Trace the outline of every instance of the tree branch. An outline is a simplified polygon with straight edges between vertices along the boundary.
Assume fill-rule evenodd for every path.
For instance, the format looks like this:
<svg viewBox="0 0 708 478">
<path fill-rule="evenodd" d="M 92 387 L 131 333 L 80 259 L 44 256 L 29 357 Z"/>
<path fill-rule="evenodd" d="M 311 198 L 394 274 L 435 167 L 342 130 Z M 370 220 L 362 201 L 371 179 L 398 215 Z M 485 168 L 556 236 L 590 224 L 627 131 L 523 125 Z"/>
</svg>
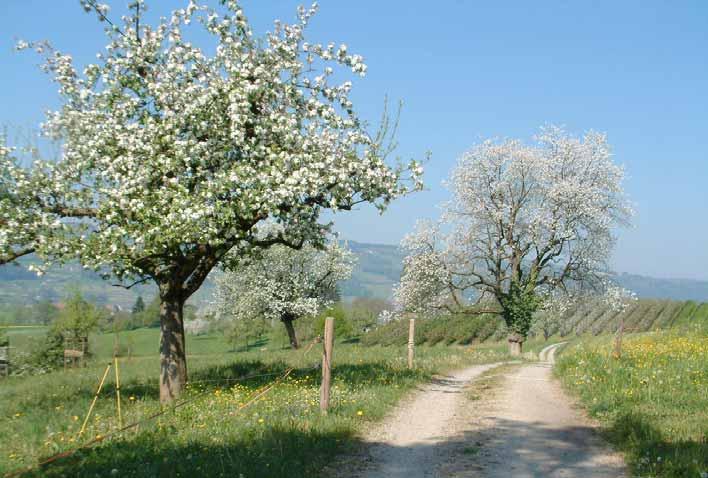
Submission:
<svg viewBox="0 0 708 478">
<path fill-rule="evenodd" d="M 19 258 L 31 254 L 36 250 L 34 246 L 28 246 L 24 248 L 4 255 L 0 255 L 0 265 L 7 264 L 13 262 Z"/>
<path fill-rule="evenodd" d="M 146 282 L 152 279 L 151 277 L 146 277 L 136 281 L 129 285 L 119 284 L 112 284 L 112 286 L 123 288 L 127 290 L 128 290 L 135 286 Z"/>
</svg>

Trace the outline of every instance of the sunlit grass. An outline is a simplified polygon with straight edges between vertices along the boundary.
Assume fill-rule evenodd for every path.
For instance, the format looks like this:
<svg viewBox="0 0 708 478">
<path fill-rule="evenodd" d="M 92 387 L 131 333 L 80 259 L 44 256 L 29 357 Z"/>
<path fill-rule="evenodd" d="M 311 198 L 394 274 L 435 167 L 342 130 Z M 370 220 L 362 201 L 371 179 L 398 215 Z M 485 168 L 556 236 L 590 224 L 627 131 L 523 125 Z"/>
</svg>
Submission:
<svg viewBox="0 0 708 478">
<path fill-rule="evenodd" d="M 406 347 L 364 347 L 337 343 L 334 354 L 332 409 L 325 417 L 319 411 L 319 369 L 312 368 L 322 359 L 319 345 L 305 356 L 302 351 L 274 350 L 191 356 L 189 362 L 191 383 L 184 397 L 198 399 L 153 421 L 37 472 L 41 476 L 104 476 L 114 471 L 119 476 L 261 476 L 316 476 L 331 454 L 344 451 L 369 422 L 380 419 L 413 385 L 429 379 L 432 374 L 476 363 L 490 362 L 505 359 L 504 346 L 456 347 L 418 347 L 415 371 L 406 369 Z M 90 367 L 34 377 L 13 377 L 2 383 L 0 391 L 0 473 L 23 467 L 96 436 L 109 434 L 117 428 L 114 379 L 112 370 L 85 435 L 78 438 L 78 432 L 107 360 L 93 362 Z M 160 409 L 157 396 L 157 356 L 120 360 L 124 422 L 131 423 Z M 295 367 L 294 373 L 253 405 L 240 411 L 241 406 L 289 366 Z M 254 374 L 273 374 L 244 381 L 235 379 Z"/>
<path fill-rule="evenodd" d="M 708 336 L 700 334 L 679 334 L 675 332 L 660 332 L 632 336 L 625 339 L 621 359 L 611 358 L 612 340 L 607 338 L 584 342 L 568 348 L 562 355 L 555 369 L 566 386 L 579 396 L 592 415 L 601 421 L 610 440 L 624 452 L 636 476 L 649 477 L 699 477 L 708 472 Z"/>
</svg>

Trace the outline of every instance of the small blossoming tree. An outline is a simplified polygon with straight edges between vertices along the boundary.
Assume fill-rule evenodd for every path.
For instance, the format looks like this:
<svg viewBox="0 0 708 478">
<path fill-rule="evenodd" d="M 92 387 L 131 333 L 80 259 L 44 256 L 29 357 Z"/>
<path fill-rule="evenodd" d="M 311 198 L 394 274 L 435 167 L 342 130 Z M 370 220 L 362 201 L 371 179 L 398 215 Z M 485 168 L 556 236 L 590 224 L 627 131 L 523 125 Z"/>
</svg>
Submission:
<svg viewBox="0 0 708 478">
<path fill-rule="evenodd" d="M 293 322 L 302 316 L 313 315 L 332 304 L 338 281 L 350 278 L 356 257 L 349 250 L 332 241 L 322 250 L 307 244 L 298 250 L 279 245 L 242 259 L 217 278 L 213 306 L 218 320 L 279 320 L 284 324 L 293 350 L 299 347 Z"/>
<path fill-rule="evenodd" d="M 571 294 L 567 294 L 563 291 L 555 291 L 554 293 L 550 293 L 543 297 L 541 305 L 534 316 L 533 324 L 530 330 L 536 334 L 541 334 L 546 342 L 554 334 L 562 329 L 563 322 L 567 313 L 576 302 L 577 298 Z"/>
<path fill-rule="evenodd" d="M 306 43 L 305 30 L 316 8 L 301 9 L 294 24 L 275 23 L 274 31 L 256 39 L 237 1 L 224 0 L 218 10 L 192 2 L 153 27 L 143 22 L 144 0 L 135 0 L 121 27 L 108 19 L 108 7 L 84 0 L 84 7 L 108 23 L 108 44 L 96 63 L 77 71 L 70 56 L 54 50 L 46 43 L 20 43 L 19 48 L 33 48 L 47 57 L 44 66 L 58 84 L 63 103 L 59 110 L 48 114 L 45 132 L 64 143 L 60 162 L 38 162 L 30 169 L 19 167 L 9 148 L 0 147 L 0 263 L 33 252 L 47 263 L 77 259 L 84 265 L 131 284 L 152 280 L 158 285 L 161 304 L 161 401 L 171 401 L 182 391 L 187 379 L 182 306 L 228 253 L 240 255 L 251 249 L 281 244 L 299 248 L 305 241 L 321 242 L 329 227 L 319 224 L 322 210 L 347 210 L 365 201 L 383 210 L 391 200 L 419 186 L 421 170 L 417 164 L 389 166 L 385 161 L 391 145 L 386 123 L 377 134 L 369 134 L 350 101 L 351 81 L 333 82 L 336 67 L 364 76 L 366 68 L 361 56 L 352 54 L 345 45 Z M 194 23 L 213 39 L 215 49 L 203 49 L 186 39 L 187 25 Z M 264 221 L 276 221 L 283 227 L 270 236 L 257 233 Z"/>
<path fill-rule="evenodd" d="M 607 260 L 614 243 L 613 228 L 626 224 L 632 214 L 622 188 L 623 170 L 612 161 L 605 135 L 591 132 L 580 138 L 571 137 L 559 128 L 550 127 L 542 130 L 535 145 L 528 145 L 516 140 L 485 141 L 462 156 L 452 173 L 450 181 L 453 197 L 445 207 L 441 222 L 449 233 L 442 235 L 437 226 L 423 224 L 402 243 L 409 253 L 396 297 L 403 309 L 440 308 L 469 310 L 469 298 L 481 303 L 491 299 L 507 325 L 512 352 L 519 352 L 545 295 L 568 286 L 597 282 L 607 269 Z M 478 307 L 471 311 L 487 311 Z"/>
<path fill-rule="evenodd" d="M 616 359 L 622 356 L 622 342 L 624 331 L 624 319 L 626 310 L 635 302 L 638 300 L 636 294 L 632 291 L 607 281 L 605 292 L 603 296 L 603 302 L 619 317 L 619 321 L 613 355 Z"/>
</svg>

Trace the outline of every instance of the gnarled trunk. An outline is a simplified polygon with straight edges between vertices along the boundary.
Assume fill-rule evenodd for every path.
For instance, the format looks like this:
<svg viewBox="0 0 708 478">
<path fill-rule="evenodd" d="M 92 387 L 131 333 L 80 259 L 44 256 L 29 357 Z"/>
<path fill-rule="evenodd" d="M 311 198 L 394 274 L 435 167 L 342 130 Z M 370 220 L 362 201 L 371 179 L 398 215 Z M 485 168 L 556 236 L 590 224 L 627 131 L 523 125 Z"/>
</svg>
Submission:
<svg viewBox="0 0 708 478">
<path fill-rule="evenodd" d="M 286 329 L 292 349 L 298 349 L 299 345 L 296 334 L 293 322 L 294 322 L 294 318 L 289 314 L 282 317 L 281 321 L 282 321 Z"/>
<path fill-rule="evenodd" d="M 183 321 L 183 310 L 184 302 L 180 295 L 168 292 L 164 294 L 161 290 L 160 320 L 161 328 L 160 351 L 160 364 L 161 368 L 160 381 L 160 403 L 169 403 L 175 400 L 183 390 L 187 381 L 187 370 L 185 340 Z"/>
</svg>

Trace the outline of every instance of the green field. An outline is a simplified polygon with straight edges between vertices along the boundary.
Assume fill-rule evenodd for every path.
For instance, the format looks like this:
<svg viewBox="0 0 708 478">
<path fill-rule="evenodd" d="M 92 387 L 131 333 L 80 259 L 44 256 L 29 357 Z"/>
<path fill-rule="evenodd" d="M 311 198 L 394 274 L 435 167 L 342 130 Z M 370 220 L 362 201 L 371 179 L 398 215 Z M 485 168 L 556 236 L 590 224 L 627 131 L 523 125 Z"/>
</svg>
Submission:
<svg viewBox="0 0 708 478">
<path fill-rule="evenodd" d="M 323 417 L 318 409 L 319 370 L 312 368 L 320 362 L 319 347 L 308 353 L 283 349 L 277 341 L 260 345 L 247 352 L 232 352 L 221 336 L 188 337 L 190 384 L 184 397 L 195 401 L 140 426 L 34 472 L 30 476 L 163 476 L 295 476 L 318 476 L 333 453 L 346 451 L 357 439 L 357 432 L 381 417 L 414 385 L 429 380 L 433 373 L 474 364 L 505 359 L 505 345 L 488 345 L 481 347 L 418 347 L 415 371 L 407 370 L 405 347 L 375 347 L 338 343 L 334 352 L 332 412 Z M 88 367 L 36 376 L 4 378 L 0 391 L 0 473 L 38 463 L 44 458 L 95 437 L 116 431 L 115 384 L 111 371 L 86 433 L 80 438 L 78 432 L 113 346 L 113 337 L 109 334 L 92 338 L 96 357 Z M 132 358 L 120 358 L 122 405 L 125 423 L 143 419 L 160 409 L 157 392 L 158 359 L 156 352 L 157 330 L 145 329 L 131 332 L 135 349 Z M 291 365 L 296 370 L 259 401 L 240 411 L 240 407 Z M 255 374 L 264 376 L 238 381 Z"/>
<path fill-rule="evenodd" d="M 585 340 L 567 348 L 556 365 L 556 373 L 571 392 L 578 396 L 591 415 L 599 420 L 606 436 L 619 450 L 623 451 L 635 477 L 675 478 L 702 477 L 708 470 L 708 336 L 696 330 L 682 332 L 668 331 L 633 335 L 625 339 L 621 359 L 612 358 L 612 340 L 607 337 Z"/>
</svg>

